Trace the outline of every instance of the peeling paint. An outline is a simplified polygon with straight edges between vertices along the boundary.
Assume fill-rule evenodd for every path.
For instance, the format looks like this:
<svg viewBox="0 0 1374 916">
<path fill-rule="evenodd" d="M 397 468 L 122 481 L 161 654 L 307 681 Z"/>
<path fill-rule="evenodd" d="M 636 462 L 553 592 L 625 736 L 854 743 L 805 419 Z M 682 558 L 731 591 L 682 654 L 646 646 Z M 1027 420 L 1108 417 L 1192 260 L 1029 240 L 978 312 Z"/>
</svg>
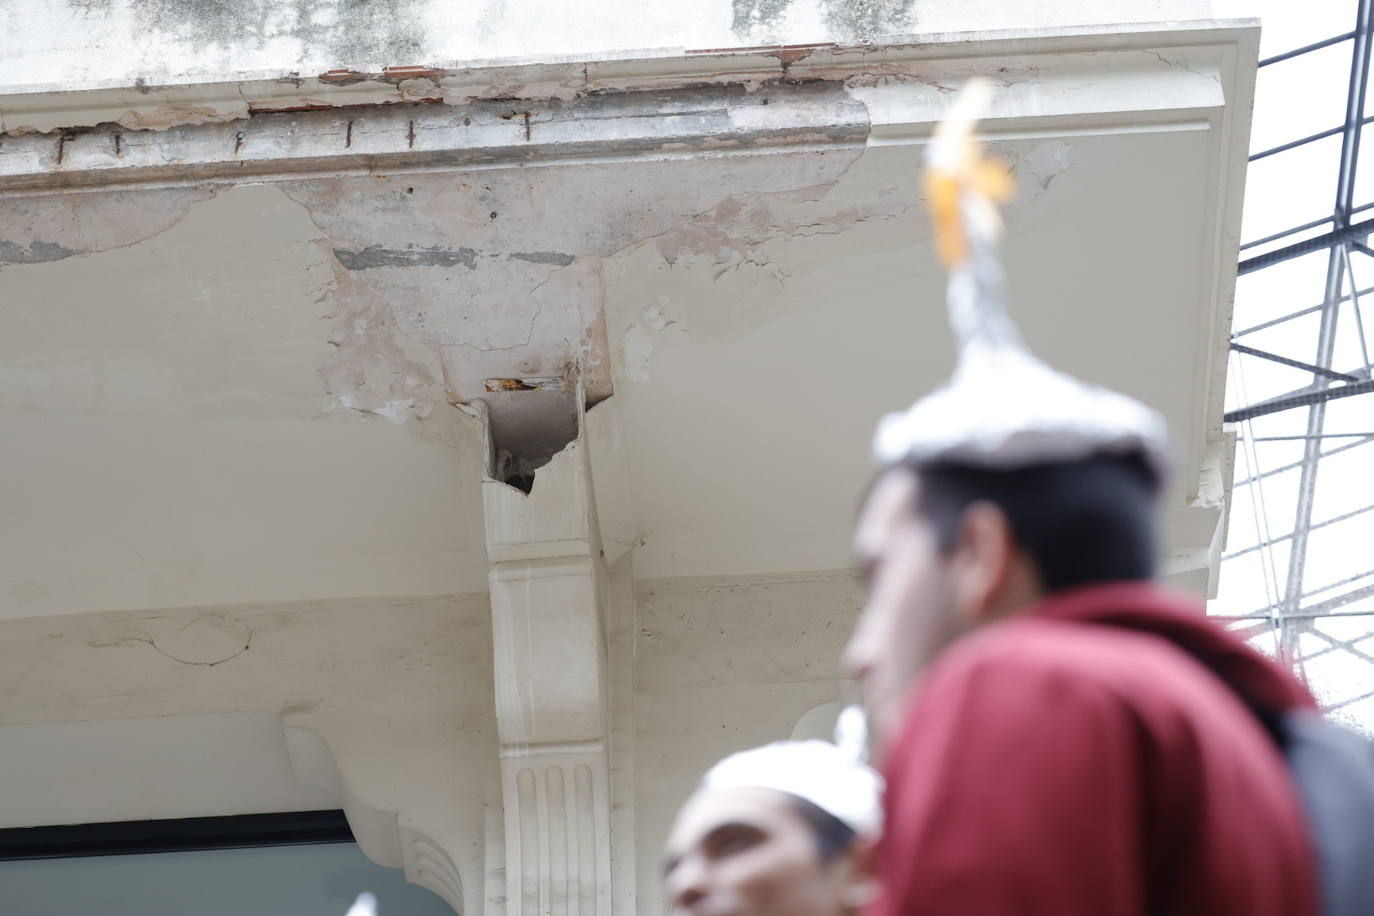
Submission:
<svg viewBox="0 0 1374 916">
<path fill-rule="evenodd" d="M 337 260 L 336 283 L 330 297 L 334 305 L 334 330 L 330 340 L 336 350 L 319 370 L 328 391 L 342 407 L 355 412 L 374 415 L 399 424 L 413 416 L 424 420 L 436 407 L 448 401 L 437 354 L 402 333 L 397 328 L 390 306 L 368 287 L 354 280 Z"/>
<path fill-rule="evenodd" d="M 728 198 L 712 210 L 657 238 L 654 242 L 663 258 L 670 266 L 682 261 L 707 261 L 716 267 L 715 278 L 748 262 L 763 267 L 766 260 L 755 255 L 755 250 L 772 241 L 840 233 L 858 222 L 877 217 L 890 218 L 919 202 L 919 184 L 907 181 L 907 186 L 883 189 L 887 193 L 865 194 L 861 199 L 834 192 L 834 185 L 819 185 L 797 191 L 777 193 L 745 193 Z"/>
<path fill-rule="evenodd" d="M 832 153 L 782 153 L 754 159 L 709 159 L 710 179 L 683 172 L 679 162 L 643 162 L 630 169 L 618 164 L 582 164 L 539 171 L 461 172 L 289 182 L 281 187 L 308 211 L 327 239 L 350 290 L 334 290 L 332 297 L 370 304 L 336 314 L 336 342 L 357 340 L 348 321 L 364 319 L 368 339 L 393 335 L 417 349 L 410 360 L 426 364 L 438 352 L 446 397 L 432 403 L 463 402 L 486 396 L 486 378 L 579 377 L 588 404 L 610 397 L 612 359 L 603 299 L 603 265 L 627 249 L 661 242 L 695 264 L 691 237 L 701 221 L 733 193 L 749 200 L 748 187 L 795 195 L 799 211 L 823 193 L 826 184 L 804 193 L 794 189 L 836 179 L 859 154 L 858 148 Z M 341 354 L 327 366 L 328 386 L 335 397 L 355 392 L 364 381 L 373 386 L 371 396 L 347 402 L 351 410 L 404 410 L 410 395 L 385 380 L 408 373 L 382 368 L 395 358 L 372 362 L 365 372 Z M 471 265 L 419 264 L 417 252 L 471 251 Z M 798 214 L 788 217 L 802 236 L 824 230 Z M 493 415 L 528 409 L 526 401 L 492 402 Z M 643 329 L 646 341 L 663 330 L 649 314 Z M 785 220 L 777 234 L 793 231 Z"/>
<path fill-rule="evenodd" d="M 115 119 L 115 123 L 124 128 L 136 130 L 161 130 L 176 126 L 223 122 L 239 119 L 249 113 L 248 107 L 235 105 L 225 109 L 201 105 L 184 105 L 169 101 L 155 107 L 143 107 L 128 110 Z"/>
<path fill-rule="evenodd" d="M 660 296 L 657 301 L 645 307 L 639 318 L 628 327 L 622 339 L 621 351 L 623 370 L 627 378 L 642 384 L 651 380 L 651 359 L 656 335 L 673 326 L 685 331 L 680 320 L 670 315 L 671 305 L 666 297 Z"/>
<path fill-rule="evenodd" d="M 1047 191 L 1054 179 L 1072 166 L 1072 144 L 1062 140 L 1051 140 L 1035 144 L 1030 151 L 1019 156 L 1018 164 L 1020 169 L 1037 183 L 1042 191 Z"/>
</svg>

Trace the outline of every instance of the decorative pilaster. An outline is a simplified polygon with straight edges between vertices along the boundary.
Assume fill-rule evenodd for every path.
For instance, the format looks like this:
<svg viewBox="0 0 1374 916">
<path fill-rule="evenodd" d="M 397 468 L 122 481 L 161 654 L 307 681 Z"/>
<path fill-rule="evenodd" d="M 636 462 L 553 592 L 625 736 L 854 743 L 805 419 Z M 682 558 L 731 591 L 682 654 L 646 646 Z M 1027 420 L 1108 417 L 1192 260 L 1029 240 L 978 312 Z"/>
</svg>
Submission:
<svg viewBox="0 0 1374 916">
<path fill-rule="evenodd" d="M 494 669 L 504 811 L 507 916 L 587 916 L 610 913 L 611 898 L 605 654 L 602 618 L 603 571 L 585 440 L 580 436 L 538 471 L 530 494 L 488 477 L 483 483 L 493 627 Z"/>
</svg>

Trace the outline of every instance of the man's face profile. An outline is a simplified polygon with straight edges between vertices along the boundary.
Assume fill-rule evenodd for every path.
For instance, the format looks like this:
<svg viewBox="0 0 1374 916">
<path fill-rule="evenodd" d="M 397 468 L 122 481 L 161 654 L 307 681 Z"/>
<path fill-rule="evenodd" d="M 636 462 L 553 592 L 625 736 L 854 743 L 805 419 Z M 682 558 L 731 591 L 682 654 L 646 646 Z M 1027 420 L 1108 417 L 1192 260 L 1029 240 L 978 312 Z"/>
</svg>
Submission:
<svg viewBox="0 0 1374 916">
<path fill-rule="evenodd" d="M 832 916 L 853 910 L 855 875 L 852 851 L 823 862 L 815 834 L 786 794 L 772 789 L 747 787 L 721 790 L 702 789 L 685 804 L 674 824 L 666 849 L 664 892 L 673 916 Z"/>
<path fill-rule="evenodd" d="M 875 483 L 866 500 L 855 531 L 854 550 L 865 579 L 869 595 L 845 654 L 844 663 L 864 687 L 865 700 L 879 747 L 892 742 L 908 690 L 922 668 L 959 633 L 947 557 L 941 552 L 934 528 L 916 513 L 919 480 L 915 474 L 900 468 L 884 472 Z"/>
</svg>

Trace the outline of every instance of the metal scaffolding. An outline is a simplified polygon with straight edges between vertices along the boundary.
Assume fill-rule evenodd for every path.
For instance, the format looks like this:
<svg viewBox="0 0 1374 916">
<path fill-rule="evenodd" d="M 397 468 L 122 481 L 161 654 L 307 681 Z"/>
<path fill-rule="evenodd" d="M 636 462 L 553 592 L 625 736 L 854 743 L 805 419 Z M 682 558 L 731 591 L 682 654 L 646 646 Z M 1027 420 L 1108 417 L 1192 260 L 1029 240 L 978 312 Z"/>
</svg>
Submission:
<svg viewBox="0 0 1374 916">
<path fill-rule="evenodd" d="M 1250 163 L 1297 154 L 1328 138 L 1341 138 L 1331 214 L 1242 244 L 1239 277 L 1270 271 L 1294 259 L 1326 253 L 1324 286 L 1306 303 L 1296 302 L 1287 313 L 1232 331 L 1232 407 L 1224 417 L 1239 433 L 1237 478 L 1232 497 L 1253 500 L 1254 542 L 1230 550 L 1222 560 L 1222 589 L 1228 575 L 1263 574 L 1267 603 L 1249 610 L 1225 609 L 1221 614 L 1236 630 L 1294 665 L 1308 679 L 1326 709 L 1374 732 L 1374 540 L 1365 543 L 1358 526 L 1374 519 L 1374 497 L 1355 488 L 1341 494 L 1341 510 L 1322 518 L 1313 513 L 1324 463 L 1357 449 L 1361 458 L 1374 459 L 1374 414 L 1364 427 L 1350 432 L 1329 424 L 1329 404 L 1374 392 L 1374 385 L 1361 303 L 1374 288 L 1358 289 L 1358 276 L 1374 276 L 1374 251 L 1368 243 L 1374 219 L 1359 219 L 1374 203 L 1359 199 L 1356 190 L 1363 127 L 1374 119 L 1364 113 L 1371 60 L 1373 0 L 1357 0 L 1352 30 L 1259 61 L 1260 68 L 1278 67 L 1319 51 L 1350 53 L 1344 123 L 1253 153 Z M 1311 380 L 1301 387 L 1248 403 L 1243 380 L 1254 360 L 1309 374 Z M 1312 561 L 1327 559 L 1332 551 L 1342 552 L 1349 567 L 1332 579 L 1311 576 Z M 1261 450 L 1279 443 L 1301 448 L 1301 457 L 1278 459 L 1261 460 Z M 1246 206 L 1260 194 L 1289 194 L 1287 187 L 1268 187 L 1252 173 Z M 1275 329 L 1269 348 L 1254 345 L 1255 335 Z M 1268 426 L 1284 414 L 1293 428 Z M 1295 509 L 1291 530 L 1285 521 L 1289 500 Z M 1296 411 L 1306 411 L 1305 426 L 1297 431 Z M 1238 541 L 1233 530 L 1228 549 Z"/>
</svg>

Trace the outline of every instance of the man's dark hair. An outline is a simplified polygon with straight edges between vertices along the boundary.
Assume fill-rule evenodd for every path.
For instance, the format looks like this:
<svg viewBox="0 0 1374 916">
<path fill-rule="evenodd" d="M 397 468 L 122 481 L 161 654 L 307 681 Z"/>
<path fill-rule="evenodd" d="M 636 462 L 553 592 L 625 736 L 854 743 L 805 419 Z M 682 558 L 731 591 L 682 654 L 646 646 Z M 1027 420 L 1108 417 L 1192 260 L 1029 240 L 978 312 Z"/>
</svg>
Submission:
<svg viewBox="0 0 1374 916">
<path fill-rule="evenodd" d="M 813 803 L 801 797 L 787 793 L 789 802 L 812 831 L 822 863 L 829 863 L 851 848 L 856 836 L 855 831 L 841 820 Z"/>
<path fill-rule="evenodd" d="M 988 502 L 998 507 L 1007 518 L 1015 541 L 1030 557 L 1047 592 L 1095 582 L 1151 578 L 1154 572 L 1157 550 L 1155 513 L 1160 487 L 1157 477 L 1140 457 L 1103 455 L 1076 461 L 1036 465 L 1010 470 L 993 470 L 952 463 L 934 463 L 910 467 L 919 477 L 917 513 L 934 526 L 942 550 L 953 549 L 965 511 L 975 502 Z"/>
</svg>

